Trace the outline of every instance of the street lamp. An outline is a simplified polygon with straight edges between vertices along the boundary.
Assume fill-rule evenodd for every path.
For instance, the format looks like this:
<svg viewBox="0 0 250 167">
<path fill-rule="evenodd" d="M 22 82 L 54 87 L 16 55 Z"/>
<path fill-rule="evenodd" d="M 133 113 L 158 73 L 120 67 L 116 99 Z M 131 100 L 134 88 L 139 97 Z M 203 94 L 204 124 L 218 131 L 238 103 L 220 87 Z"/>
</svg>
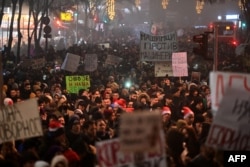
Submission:
<svg viewBox="0 0 250 167">
<path fill-rule="evenodd" d="M 78 12 L 80 12 L 78 10 L 79 4 L 78 0 L 76 0 L 76 15 L 75 13 L 76 18 L 76 22 L 75 25 L 76 23 L 75 27 L 76 35 L 75 39 L 75 43 L 78 43 L 78 24 L 79 16 Z"/>
</svg>

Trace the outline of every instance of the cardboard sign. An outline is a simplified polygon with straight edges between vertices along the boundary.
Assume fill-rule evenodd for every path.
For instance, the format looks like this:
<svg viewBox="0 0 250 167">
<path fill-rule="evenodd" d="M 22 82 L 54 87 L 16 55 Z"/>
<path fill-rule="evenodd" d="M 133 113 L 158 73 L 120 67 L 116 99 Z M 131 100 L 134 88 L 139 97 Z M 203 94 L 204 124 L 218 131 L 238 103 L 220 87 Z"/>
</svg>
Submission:
<svg viewBox="0 0 250 167">
<path fill-rule="evenodd" d="M 67 53 L 67 54 L 61 67 L 61 69 L 67 71 L 72 72 L 76 72 L 79 65 L 80 57 L 80 56 L 70 53 Z"/>
<path fill-rule="evenodd" d="M 206 142 L 207 145 L 215 147 L 224 150 L 228 150 L 241 151 L 245 150 L 250 151 L 250 129 L 248 128 L 250 121 L 250 104 L 249 100 L 250 98 L 250 94 L 245 92 L 243 89 L 239 90 L 236 88 L 227 89 L 223 98 L 221 101 L 219 108 L 211 126 Z"/>
<path fill-rule="evenodd" d="M 142 152 L 126 153 L 122 152 L 120 148 L 120 143 L 121 145 L 119 138 L 115 139 L 98 142 L 96 144 L 97 154 L 97 158 L 99 167 L 135 167 L 139 166 L 154 167 L 167 167 L 166 160 L 164 135 L 162 131 L 161 135 L 161 139 L 159 142 L 161 146 L 159 152 L 148 152 L 146 151 Z"/>
<path fill-rule="evenodd" d="M 170 62 L 155 62 L 155 77 L 165 77 L 166 75 L 171 76 L 173 76 L 172 63 Z"/>
<path fill-rule="evenodd" d="M 32 137 L 41 136 L 43 135 L 43 132 L 41 124 L 41 120 L 38 109 L 37 100 L 38 99 L 31 99 L 26 101 L 14 104 L 13 106 L 1 108 L 0 115 L 0 143 L 21 139 L 24 139 Z"/>
<path fill-rule="evenodd" d="M 84 64 L 85 70 L 85 71 L 92 72 L 96 70 L 97 68 L 97 63 L 98 59 L 96 54 L 86 54 L 85 57 L 85 61 L 84 59 L 85 63 L 85 66 Z"/>
<path fill-rule="evenodd" d="M 167 34 L 163 36 L 155 36 L 151 35 L 141 32 L 140 37 L 140 53 L 141 61 L 171 61 L 172 59 L 172 53 L 177 51 L 178 49 L 178 45 L 176 32 L 172 32 Z"/>
<path fill-rule="evenodd" d="M 217 113 L 218 109 L 218 108 L 223 97 L 226 92 L 226 90 L 237 88 L 237 90 L 244 90 L 246 94 L 250 94 L 250 75 L 248 74 L 237 73 L 221 72 L 211 72 L 210 75 L 209 84 L 211 91 L 211 95 L 212 109 L 215 115 Z"/>
<path fill-rule="evenodd" d="M 173 53 L 172 56 L 172 62 L 173 76 L 177 77 L 188 76 L 187 58 L 187 53 L 185 52 L 180 52 L 176 53 Z"/>
<path fill-rule="evenodd" d="M 105 61 L 105 65 L 115 65 L 119 64 L 122 60 L 122 58 L 112 55 L 107 55 L 107 57 Z"/>
<path fill-rule="evenodd" d="M 127 152 L 138 152 L 151 151 L 155 151 L 160 148 L 159 147 L 159 143 L 158 142 L 159 138 L 159 134 L 161 127 L 161 120 L 160 113 L 158 112 L 135 112 L 131 113 L 125 113 L 121 115 L 120 124 L 119 136 L 120 138 L 121 150 Z"/>
<path fill-rule="evenodd" d="M 44 67 L 45 65 L 45 61 L 46 63 L 45 58 L 38 58 L 40 59 L 36 59 L 32 60 L 32 65 L 31 63 L 32 69 L 40 69 Z"/>
<path fill-rule="evenodd" d="M 106 49 L 110 48 L 110 43 L 100 43 L 99 45 L 98 43 L 98 48 L 101 49 Z"/>
<path fill-rule="evenodd" d="M 66 89 L 71 93 L 79 93 L 77 92 L 81 89 L 88 89 L 90 86 L 90 79 L 89 75 L 85 75 L 83 76 L 66 76 Z"/>
</svg>

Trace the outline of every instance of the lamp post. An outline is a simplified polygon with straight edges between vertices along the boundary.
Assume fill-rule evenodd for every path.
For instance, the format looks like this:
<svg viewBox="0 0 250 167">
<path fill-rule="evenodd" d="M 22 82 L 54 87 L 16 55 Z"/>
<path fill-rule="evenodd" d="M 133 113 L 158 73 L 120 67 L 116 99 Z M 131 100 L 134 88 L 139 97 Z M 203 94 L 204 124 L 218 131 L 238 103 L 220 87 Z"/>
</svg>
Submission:
<svg viewBox="0 0 250 167">
<path fill-rule="evenodd" d="M 47 52 L 48 48 L 48 37 L 46 37 L 45 40 L 45 49 Z M 46 17 L 49 18 L 48 15 L 48 0 L 46 0 Z"/>
<path fill-rule="evenodd" d="M 213 70 L 216 71 L 217 71 L 218 67 L 218 25 L 215 25 L 214 28 L 214 61 L 213 59 L 214 63 L 214 67 Z"/>
<path fill-rule="evenodd" d="M 78 23 L 79 15 L 78 17 L 79 8 L 79 4 L 78 0 L 76 0 L 76 21 L 75 25 L 76 23 L 75 28 L 76 34 L 75 41 L 76 45 L 78 42 Z"/>
</svg>

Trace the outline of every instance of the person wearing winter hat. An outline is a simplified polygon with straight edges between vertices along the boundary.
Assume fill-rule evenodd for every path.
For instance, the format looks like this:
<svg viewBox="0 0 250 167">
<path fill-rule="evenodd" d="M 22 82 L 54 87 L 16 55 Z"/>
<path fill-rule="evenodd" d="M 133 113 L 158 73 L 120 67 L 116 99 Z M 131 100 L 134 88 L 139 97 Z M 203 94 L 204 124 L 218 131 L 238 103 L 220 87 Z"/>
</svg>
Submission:
<svg viewBox="0 0 250 167">
<path fill-rule="evenodd" d="M 60 136 L 65 134 L 65 130 L 63 125 L 58 121 L 54 120 L 50 121 L 48 129 L 48 136 L 52 138 L 56 138 Z"/>
<path fill-rule="evenodd" d="M 183 118 L 186 122 L 188 126 L 193 126 L 194 120 L 194 113 L 189 107 L 185 106 L 182 108 Z"/>
<path fill-rule="evenodd" d="M 171 111 L 169 107 L 165 106 L 162 108 L 161 116 L 162 114 L 162 123 L 164 132 L 168 132 L 166 131 L 174 124 L 172 120 L 171 119 Z"/>
<path fill-rule="evenodd" d="M 67 129 L 66 134 L 69 145 L 71 147 L 74 142 L 78 139 L 82 137 L 82 134 L 80 122 L 80 117 L 77 115 L 75 114 L 69 117 Z"/>
<path fill-rule="evenodd" d="M 67 138 L 66 138 L 64 126 L 57 120 L 51 120 L 48 127 L 47 131 L 45 133 L 44 137 L 44 141 L 39 148 L 39 154 L 42 159 L 48 161 L 46 162 L 50 162 L 54 155 L 58 154 L 58 152 L 62 152 L 64 150 L 68 147 Z"/>
<path fill-rule="evenodd" d="M 58 166 L 63 167 L 68 167 L 68 162 L 67 158 L 63 155 L 58 155 L 54 156 L 51 162 L 51 166 L 49 167 L 60 167 Z"/>
<path fill-rule="evenodd" d="M 45 161 L 39 160 L 35 162 L 34 167 L 50 167 L 49 163 Z"/>
<path fill-rule="evenodd" d="M 169 115 L 171 115 L 171 111 L 169 107 L 165 106 L 162 108 L 162 113 L 161 111 L 162 116 L 167 115 L 171 116 Z"/>
<path fill-rule="evenodd" d="M 70 167 L 74 167 L 79 166 L 80 161 L 80 157 L 79 156 L 75 151 L 70 148 L 66 150 L 63 152 L 63 154 L 68 161 L 68 166 Z"/>
<path fill-rule="evenodd" d="M 183 115 L 181 111 L 182 110 L 183 102 L 183 97 L 181 96 L 181 92 L 179 88 L 176 86 L 175 86 L 171 88 L 171 96 L 172 94 L 171 98 L 172 100 L 171 105 L 167 105 L 170 107 L 171 107 L 172 114 L 171 115 L 171 119 L 175 122 L 176 122 L 180 119 L 183 119 Z"/>
<path fill-rule="evenodd" d="M 12 99 L 10 98 L 4 98 L 4 102 L 3 102 L 5 107 L 8 107 L 13 106 L 14 103 Z"/>
</svg>

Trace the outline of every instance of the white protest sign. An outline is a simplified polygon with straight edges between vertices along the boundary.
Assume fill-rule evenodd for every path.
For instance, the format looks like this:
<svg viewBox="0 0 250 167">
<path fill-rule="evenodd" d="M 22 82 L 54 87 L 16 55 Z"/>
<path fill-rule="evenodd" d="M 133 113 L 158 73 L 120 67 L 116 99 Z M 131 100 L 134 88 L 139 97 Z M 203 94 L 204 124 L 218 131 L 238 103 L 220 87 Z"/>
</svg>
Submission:
<svg viewBox="0 0 250 167">
<path fill-rule="evenodd" d="M 119 133 L 121 148 L 122 151 L 131 152 L 139 152 L 150 151 L 159 149 L 159 143 L 158 143 L 161 126 L 161 117 L 159 112 L 134 112 L 132 113 L 125 113 L 121 115 L 120 122 L 120 128 Z"/>
<path fill-rule="evenodd" d="M 122 152 L 120 148 L 120 143 L 121 145 L 119 138 L 104 141 L 96 143 L 97 157 L 99 167 L 135 167 L 139 166 L 156 167 L 167 167 L 166 159 L 165 146 L 164 133 L 163 135 L 163 131 L 160 136 L 161 141 L 157 141 L 161 144 L 159 152 L 149 152 L 145 151 L 141 153 L 126 153 Z"/>
<path fill-rule="evenodd" d="M 170 62 L 155 62 L 155 77 L 165 77 L 166 75 L 171 76 L 173 76 L 172 63 Z"/>
<path fill-rule="evenodd" d="M 161 36 L 155 36 L 151 35 L 141 32 L 140 35 L 140 53 L 141 61 L 171 61 L 172 59 L 172 53 L 177 51 L 178 49 L 178 45 L 176 32 L 171 32 L 165 35 Z"/>
<path fill-rule="evenodd" d="M 172 56 L 172 62 L 173 76 L 177 77 L 188 76 L 187 58 L 187 53 L 185 52 L 176 52 L 178 53 L 173 53 Z"/>
<path fill-rule="evenodd" d="M 62 69 L 66 71 L 72 72 L 76 72 L 79 65 L 80 57 L 80 56 L 70 53 L 67 53 L 67 54 L 61 67 L 61 69 Z"/>
<path fill-rule="evenodd" d="M 17 103 L 10 107 L 5 107 L 1 108 L 0 115 L 0 143 L 1 143 L 14 140 L 23 139 L 32 137 L 41 136 L 43 135 L 43 132 L 41 124 L 41 120 L 38 109 L 37 100 L 38 99 L 31 99 L 26 101 L 18 103 Z"/>
<path fill-rule="evenodd" d="M 218 148 L 224 150 L 232 150 L 237 151 L 250 150 L 250 129 L 248 128 L 250 121 L 250 94 L 246 94 L 244 90 L 235 88 L 226 89 L 225 95 L 221 101 L 219 108 L 216 115 L 213 120 L 206 142 L 207 145 Z"/>
<path fill-rule="evenodd" d="M 98 43 L 98 48 L 101 49 L 110 48 L 110 43 L 100 43 L 99 45 Z"/>
<path fill-rule="evenodd" d="M 107 55 L 107 57 L 105 61 L 105 65 L 115 65 L 119 64 L 122 60 L 122 58 L 112 55 Z"/>
<path fill-rule="evenodd" d="M 236 88 L 239 90 L 244 90 L 246 94 L 247 93 L 250 94 L 250 75 L 248 74 L 237 73 L 221 72 L 211 72 L 210 75 L 209 84 L 211 91 L 211 95 L 212 109 L 215 115 L 218 110 L 218 109 L 220 102 L 224 95 L 226 91 L 226 90 Z"/>
<path fill-rule="evenodd" d="M 96 54 L 86 54 L 85 57 L 85 61 L 84 59 L 85 63 L 85 66 L 84 64 L 85 69 L 83 70 L 90 72 L 92 72 L 96 70 L 97 68 L 97 63 L 98 59 Z"/>
</svg>

